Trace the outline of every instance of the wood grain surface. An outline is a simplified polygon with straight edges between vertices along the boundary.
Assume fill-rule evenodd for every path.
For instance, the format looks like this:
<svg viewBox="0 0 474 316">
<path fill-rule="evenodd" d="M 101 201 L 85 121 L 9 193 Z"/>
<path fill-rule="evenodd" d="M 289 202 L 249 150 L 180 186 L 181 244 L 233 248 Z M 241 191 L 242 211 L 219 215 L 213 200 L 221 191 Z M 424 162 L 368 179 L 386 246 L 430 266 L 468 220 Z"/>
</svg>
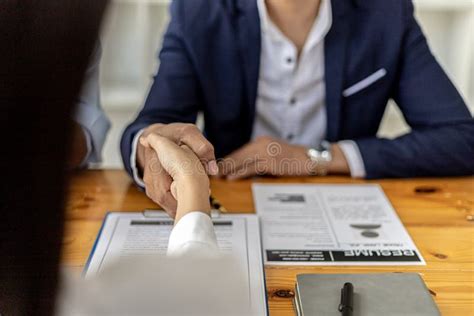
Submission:
<svg viewBox="0 0 474 316">
<path fill-rule="evenodd" d="M 433 295 L 443 315 L 474 315 L 474 177 L 460 178 L 396 179 L 372 181 L 356 180 L 345 177 L 314 177 L 310 178 L 257 178 L 249 180 L 231 182 L 213 179 L 211 183 L 212 193 L 229 212 L 242 213 L 254 213 L 254 206 L 251 191 L 251 184 L 255 182 L 276 183 L 379 183 L 427 262 L 427 266 L 399 267 L 394 266 L 376 267 L 266 267 L 266 277 L 269 305 L 271 315 L 294 315 L 292 300 L 295 276 L 301 273 L 360 273 L 383 272 L 416 272 L 420 273 Z M 64 266 L 80 268 L 84 266 L 106 213 L 110 211 L 142 211 L 146 209 L 158 209 L 157 205 L 150 201 L 145 194 L 136 188 L 123 170 L 99 170 L 78 172 L 73 179 L 67 204 L 67 219 L 62 258 Z"/>
</svg>

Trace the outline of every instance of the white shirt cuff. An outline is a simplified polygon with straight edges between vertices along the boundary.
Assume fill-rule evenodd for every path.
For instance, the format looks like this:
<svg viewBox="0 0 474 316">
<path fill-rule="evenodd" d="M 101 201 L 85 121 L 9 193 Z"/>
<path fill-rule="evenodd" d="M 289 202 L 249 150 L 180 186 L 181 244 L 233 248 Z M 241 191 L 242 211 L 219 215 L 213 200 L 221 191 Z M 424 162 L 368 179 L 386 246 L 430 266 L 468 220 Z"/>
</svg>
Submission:
<svg viewBox="0 0 474 316">
<path fill-rule="evenodd" d="M 145 184 L 143 180 L 140 176 L 138 170 L 136 162 L 137 149 L 140 136 L 144 133 L 144 129 L 142 129 L 134 136 L 132 144 L 132 149 L 130 157 L 130 165 L 132 170 L 132 174 L 133 178 L 137 185 L 143 188 L 145 188 Z"/>
<path fill-rule="evenodd" d="M 172 231 L 169 239 L 167 255 L 171 256 L 192 255 L 205 256 L 205 257 L 218 255 L 219 251 L 216 237 L 212 221 L 209 215 L 202 212 L 191 212 L 182 217 L 174 227 Z"/>
<path fill-rule="evenodd" d="M 354 178 L 365 178 L 366 174 L 364 163 L 358 146 L 354 141 L 348 140 L 338 141 L 338 143 L 349 165 L 351 176 Z"/>
</svg>

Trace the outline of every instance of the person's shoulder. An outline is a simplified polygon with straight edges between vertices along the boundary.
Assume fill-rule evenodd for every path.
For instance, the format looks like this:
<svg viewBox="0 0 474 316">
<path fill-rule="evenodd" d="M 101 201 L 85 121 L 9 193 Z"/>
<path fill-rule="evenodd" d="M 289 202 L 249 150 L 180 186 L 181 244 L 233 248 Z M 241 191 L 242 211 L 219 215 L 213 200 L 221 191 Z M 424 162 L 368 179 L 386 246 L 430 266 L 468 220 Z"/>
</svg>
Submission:
<svg viewBox="0 0 474 316">
<path fill-rule="evenodd" d="M 227 15 L 233 10 L 233 6 L 234 0 L 173 0 L 171 6 L 171 14 L 175 17 L 179 17 L 182 22 L 188 24 L 192 24 L 197 21 L 205 22 L 220 16 Z"/>
<path fill-rule="evenodd" d="M 348 1 L 352 2 L 353 7 L 356 11 L 373 16 L 383 17 L 386 25 L 390 25 L 393 23 L 404 23 L 407 19 L 411 19 L 413 15 L 414 9 L 413 0 L 332 0 L 335 1 Z"/>
<path fill-rule="evenodd" d="M 406 9 L 413 6 L 412 0 L 342 0 L 345 1 L 352 1 L 355 7 L 369 11 L 380 12 L 384 13 L 388 15 L 396 15 L 403 14 Z"/>
</svg>

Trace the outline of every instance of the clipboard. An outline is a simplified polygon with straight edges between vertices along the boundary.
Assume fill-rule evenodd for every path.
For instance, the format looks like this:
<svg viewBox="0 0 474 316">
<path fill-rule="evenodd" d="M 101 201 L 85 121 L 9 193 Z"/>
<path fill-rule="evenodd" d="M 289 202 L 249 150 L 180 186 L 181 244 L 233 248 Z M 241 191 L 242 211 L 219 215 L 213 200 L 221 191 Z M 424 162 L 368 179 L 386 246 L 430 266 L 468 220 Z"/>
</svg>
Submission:
<svg viewBox="0 0 474 316">
<path fill-rule="evenodd" d="M 113 213 L 117 213 L 112 211 L 108 211 L 105 216 L 91 250 L 81 275 L 85 276 L 86 273 L 89 268 L 91 260 L 94 255 L 98 242 L 99 241 L 102 234 L 102 232 L 108 216 Z M 136 212 L 138 213 L 142 213 L 144 217 L 151 218 L 163 215 L 164 211 L 165 210 L 159 209 L 145 209 L 145 210 L 141 212 Z M 220 218 L 221 214 L 221 212 L 217 209 L 212 209 L 211 212 L 211 216 L 213 219 L 216 218 Z"/>
<path fill-rule="evenodd" d="M 246 257 L 241 262 L 246 262 L 249 280 L 249 290 L 252 298 L 257 304 L 262 306 L 262 312 L 258 315 L 268 315 L 268 311 L 266 287 L 265 273 L 264 269 L 260 235 L 260 226 L 258 221 L 258 217 L 254 214 L 241 214 L 223 215 L 215 209 L 212 213 L 212 218 L 215 222 L 219 223 L 232 221 L 233 225 L 245 225 L 245 228 L 239 231 L 243 238 L 238 240 L 245 240 L 246 246 L 245 247 Z M 147 220 L 159 220 L 172 222 L 163 210 L 145 210 L 141 212 L 107 212 L 82 273 L 83 277 L 89 277 L 99 272 L 102 268 L 102 262 L 107 261 L 105 258 L 108 254 L 104 251 L 105 243 L 111 244 L 115 237 L 111 232 L 111 225 L 117 225 L 119 219 L 130 220 L 134 219 L 138 221 Z M 99 260 L 101 265 L 97 267 Z M 218 225 L 215 230 L 218 231 Z M 106 249 L 110 248 L 107 245 Z"/>
</svg>

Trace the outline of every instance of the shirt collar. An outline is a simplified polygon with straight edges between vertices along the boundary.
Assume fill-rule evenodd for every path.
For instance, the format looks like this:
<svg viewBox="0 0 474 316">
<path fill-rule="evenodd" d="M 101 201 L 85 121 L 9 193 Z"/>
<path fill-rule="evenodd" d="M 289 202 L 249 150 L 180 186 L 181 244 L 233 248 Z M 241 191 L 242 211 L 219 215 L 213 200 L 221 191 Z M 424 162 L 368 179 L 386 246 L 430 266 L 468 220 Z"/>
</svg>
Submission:
<svg viewBox="0 0 474 316">
<path fill-rule="evenodd" d="M 329 31 L 332 25 L 332 11 L 331 0 L 321 0 L 319 12 L 311 29 L 305 44 L 304 47 L 305 50 L 312 47 L 324 39 L 324 38 Z M 261 28 L 262 33 L 266 33 L 272 38 L 277 40 L 285 37 L 278 28 L 271 20 L 268 15 L 268 12 L 266 7 L 265 0 L 257 0 L 258 9 L 260 18 Z"/>
</svg>

